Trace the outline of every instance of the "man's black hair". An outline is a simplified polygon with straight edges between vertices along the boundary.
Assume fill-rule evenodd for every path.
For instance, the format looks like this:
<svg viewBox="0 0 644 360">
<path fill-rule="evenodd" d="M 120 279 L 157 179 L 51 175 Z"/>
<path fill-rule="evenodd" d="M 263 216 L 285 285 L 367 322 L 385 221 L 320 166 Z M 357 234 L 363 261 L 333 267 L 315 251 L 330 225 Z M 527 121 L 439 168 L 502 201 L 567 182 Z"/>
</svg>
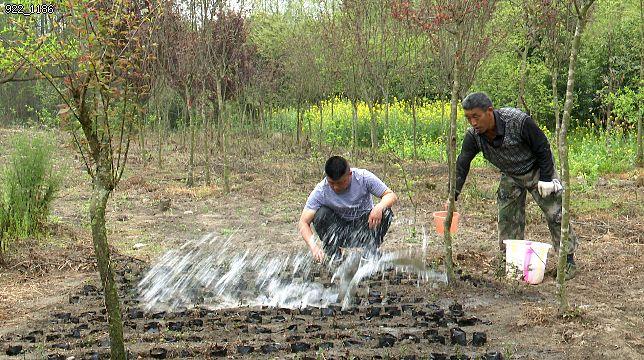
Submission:
<svg viewBox="0 0 644 360">
<path fill-rule="evenodd" d="M 340 156 L 332 156 L 326 161 L 325 168 L 325 173 L 331 180 L 336 181 L 340 179 L 344 175 L 348 172 L 349 168 L 349 164 L 348 164 L 347 160 Z"/>
<path fill-rule="evenodd" d="M 465 97 L 462 102 L 462 108 L 465 110 L 471 110 L 477 108 L 485 110 L 493 106 L 491 101 L 487 94 L 483 92 L 474 92 L 476 93 L 471 93 Z"/>
</svg>

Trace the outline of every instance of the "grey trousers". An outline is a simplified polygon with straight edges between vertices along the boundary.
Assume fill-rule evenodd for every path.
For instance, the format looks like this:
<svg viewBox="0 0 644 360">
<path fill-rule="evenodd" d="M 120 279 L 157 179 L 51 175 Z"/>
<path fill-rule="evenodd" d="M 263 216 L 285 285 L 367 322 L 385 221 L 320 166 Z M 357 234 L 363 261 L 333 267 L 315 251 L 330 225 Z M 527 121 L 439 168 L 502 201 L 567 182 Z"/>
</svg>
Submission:
<svg viewBox="0 0 644 360">
<path fill-rule="evenodd" d="M 388 208 L 383 211 L 383 217 L 381 223 L 374 229 L 369 228 L 368 224 L 369 212 L 356 219 L 352 220 L 347 220 L 343 218 L 328 207 L 323 206 L 317 210 L 314 218 L 312 224 L 322 243 L 325 253 L 330 256 L 335 254 L 342 248 L 359 247 L 372 252 L 376 251 L 382 243 L 390 225 L 393 219 L 393 214 L 392 210 Z"/>
</svg>

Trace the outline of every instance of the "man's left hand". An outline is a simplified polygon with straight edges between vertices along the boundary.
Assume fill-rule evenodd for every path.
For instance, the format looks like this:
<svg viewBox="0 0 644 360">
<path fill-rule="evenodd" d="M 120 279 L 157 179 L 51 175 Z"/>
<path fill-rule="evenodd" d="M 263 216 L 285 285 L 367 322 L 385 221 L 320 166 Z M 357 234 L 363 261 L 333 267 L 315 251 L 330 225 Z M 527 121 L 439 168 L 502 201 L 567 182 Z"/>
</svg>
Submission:
<svg viewBox="0 0 644 360">
<path fill-rule="evenodd" d="M 541 196 L 542 197 L 546 197 L 554 193 L 555 194 L 562 190 L 562 186 L 559 180 L 554 178 L 551 182 L 547 182 L 539 181 L 537 187 L 538 191 Z"/>
<path fill-rule="evenodd" d="M 381 224 L 383 214 L 383 210 L 382 205 L 378 204 L 371 210 L 368 221 L 369 227 L 370 229 L 374 229 L 376 227 Z"/>
</svg>

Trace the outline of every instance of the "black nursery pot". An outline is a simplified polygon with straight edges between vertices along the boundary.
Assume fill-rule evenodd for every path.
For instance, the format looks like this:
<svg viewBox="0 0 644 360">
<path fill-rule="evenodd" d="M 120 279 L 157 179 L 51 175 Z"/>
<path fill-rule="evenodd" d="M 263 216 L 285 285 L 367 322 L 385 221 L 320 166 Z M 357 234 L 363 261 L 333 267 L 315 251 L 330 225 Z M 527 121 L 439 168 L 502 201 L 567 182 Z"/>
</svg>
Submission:
<svg viewBox="0 0 644 360">
<path fill-rule="evenodd" d="M 7 356 L 14 356 L 19 355 L 22 351 L 22 346 L 18 345 L 10 346 L 12 345 L 8 346 L 5 352 Z"/>
<path fill-rule="evenodd" d="M 311 348 L 310 344 L 302 342 L 296 342 L 291 344 L 291 351 L 295 353 L 298 352 L 302 352 L 307 351 Z"/>
<path fill-rule="evenodd" d="M 167 350 L 163 348 L 152 348 L 150 351 L 150 355 L 152 358 L 159 359 L 165 359 L 167 355 Z"/>
<path fill-rule="evenodd" d="M 450 335 L 451 343 L 452 345 L 457 344 L 462 346 L 466 346 L 467 344 L 466 334 L 464 331 L 459 328 L 454 328 L 450 329 Z"/>
</svg>

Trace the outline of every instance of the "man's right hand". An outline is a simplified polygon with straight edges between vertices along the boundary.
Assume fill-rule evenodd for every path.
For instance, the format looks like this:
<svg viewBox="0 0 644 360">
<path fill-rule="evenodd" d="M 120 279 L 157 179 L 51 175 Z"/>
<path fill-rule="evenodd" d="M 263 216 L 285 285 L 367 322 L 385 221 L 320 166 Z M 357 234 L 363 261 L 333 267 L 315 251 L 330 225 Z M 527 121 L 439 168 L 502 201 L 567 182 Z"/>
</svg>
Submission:
<svg viewBox="0 0 644 360">
<path fill-rule="evenodd" d="M 312 256 L 314 260 L 320 263 L 324 262 L 326 256 L 324 252 L 319 246 L 315 245 L 313 245 L 313 247 L 311 249 Z"/>
</svg>

